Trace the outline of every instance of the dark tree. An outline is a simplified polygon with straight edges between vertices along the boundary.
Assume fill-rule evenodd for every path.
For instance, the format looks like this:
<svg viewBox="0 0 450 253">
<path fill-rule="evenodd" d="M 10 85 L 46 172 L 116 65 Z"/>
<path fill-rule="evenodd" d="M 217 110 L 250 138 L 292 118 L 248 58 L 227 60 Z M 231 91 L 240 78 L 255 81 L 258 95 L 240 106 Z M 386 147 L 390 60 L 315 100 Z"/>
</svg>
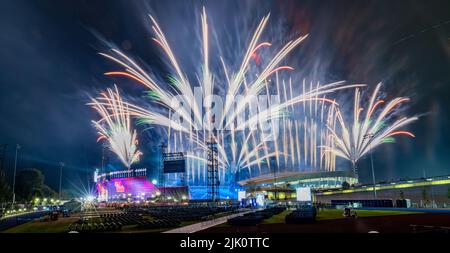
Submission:
<svg viewBox="0 0 450 253">
<path fill-rule="evenodd" d="M 11 200 L 12 194 L 11 188 L 10 187 L 5 176 L 4 171 L 5 166 L 4 165 L 6 155 L 6 151 L 7 145 L 3 144 L 1 145 L 0 146 L 0 203 L 6 202 Z"/>
<path fill-rule="evenodd" d="M 342 184 L 342 189 L 346 190 L 349 189 L 350 189 L 350 184 L 346 181 L 345 180 Z"/>
<path fill-rule="evenodd" d="M 28 169 L 25 169 L 18 172 L 16 180 L 16 195 L 18 200 L 29 201 L 36 197 L 42 198 L 45 197 L 55 197 L 56 193 L 51 188 L 44 184 L 44 176 L 40 170 L 32 168 Z"/>
<path fill-rule="evenodd" d="M 12 197 L 12 193 L 11 188 L 7 182 L 5 175 L 1 169 L 0 171 L 0 203 L 5 202 L 11 201 Z"/>
</svg>

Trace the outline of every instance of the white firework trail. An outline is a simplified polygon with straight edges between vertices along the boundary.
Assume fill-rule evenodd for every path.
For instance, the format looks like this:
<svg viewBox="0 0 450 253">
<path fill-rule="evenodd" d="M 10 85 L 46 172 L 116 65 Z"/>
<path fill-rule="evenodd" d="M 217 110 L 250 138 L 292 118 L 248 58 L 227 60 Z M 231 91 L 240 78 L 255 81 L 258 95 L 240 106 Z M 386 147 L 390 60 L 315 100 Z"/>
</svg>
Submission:
<svg viewBox="0 0 450 253">
<path fill-rule="evenodd" d="M 137 162 L 142 154 L 137 148 L 138 140 L 136 130 L 131 129 L 131 124 L 130 115 L 127 107 L 122 100 L 116 85 L 115 90 L 107 89 L 107 93 L 101 93 L 100 97 L 93 99 L 88 104 L 98 112 L 102 119 L 92 122 L 98 131 L 99 137 L 97 141 L 106 140 L 111 151 L 115 153 L 122 163 L 129 169 L 133 163 Z"/>
<path fill-rule="evenodd" d="M 357 173 L 356 168 L 356 164 L 363 156 L 383 143 L 389 143 L 394 142 L 394 136 L 403 135 L 411 137 L 416 137 L 413 133 L 400 129 L 403 127 L 417 120 L 419 117 L 403 117 L 397 120 L 389 120 L 389 117 L 394 113 L 394 109 L 404 102 L 408 102 L 410 99 L 406 97 L 397 97 L 388 102 L 377 97 L 381 86 L 380 82 L 376 87 L 370 99 L 365 115 L 362 118 L 361 114 L 364 110 L 361 106 L 361 94 L 358 88 L 355 89 L 355 96 L 353 112 L 353 122 L 346 120 L 342 115 L 341 111 L 336 107 L 336 117 L 340 131 L 337 131 L 332 121 L 328 127 L 333 139 L 332 145 L 326 145 L 326 151 L 350 161 L 352 164 L 354 172 Z M 382 107 L 383 103 L 386 106 Z"/>
</svg>

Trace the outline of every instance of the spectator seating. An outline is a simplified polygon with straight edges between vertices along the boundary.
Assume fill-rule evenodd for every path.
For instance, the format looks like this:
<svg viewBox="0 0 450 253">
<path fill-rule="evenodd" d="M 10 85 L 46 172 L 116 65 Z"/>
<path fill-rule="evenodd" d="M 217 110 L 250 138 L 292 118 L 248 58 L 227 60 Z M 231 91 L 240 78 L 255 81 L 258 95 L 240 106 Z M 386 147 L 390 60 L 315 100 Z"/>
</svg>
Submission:
<svg viewBox="0 0 450 253">
<path fill-rule="evenodd" d="M 314 207 L 311 207 L 307 208 L 301 208 L 294 211 L 286 216 L 285 219 L 286 224 L 296 224 L 311 223 L 315 223 L 317 213 L 315 208 Z"/>
<path fill-rule="evenodd" d="M 109 213 L 104 213 L 96 218 L 90 217 L 84 220 L 79 220 L 78 222 L 74 223 L 69 226 L 69 231 L 88 232 L 99 232 L 116 231 L 121 230 L 123 226 L 134 225 L 141 229 L 152 229 L 178 227 L 184 221 L 199 221 L 212 218 L 218 215 L 228 212 L 233 212 L 237 210 L 236 208 L 224 207 L 190 206 L 130 206 L 121 209 L 121 212 Z M 148 219 L 143 216 L 149 216 L 149 219 Z"/>
<path fill-rule="evenodd" d="M 111 222 L 90 223 L 84 221 L 80 221 L 70 224 L 68 228 L 69 231 L 88 232 L 99 232 L 116 231 L 121 230 L 123 224 L 119 223 Z"/>
<path fill-rule="evenodd" d="M 136 212 L 146 214 L 159 219 L 173 220 L 181 222 L 183 221 L 204 220 L 207 218 L 211 218 L 218 214 L 226 212 L 232 212 L 237 208 L 215 207 L 193 206 L 158 206 L 160 207 L 151 206 L 149 207 L 141 207 L 138 209 L 130 209 L 126 211 L 131 212 Z"/>
<path fill-rule="evenodd" d="M 270 208 L 246 214 L 242 216 L 234 217 L 235 218 L 228 219 L 227 223 L 230 225 L 237 226 L 253 226 L 260 223 L 261 222 L 265 219 L 267 219 L 273 216 L 274 215 L 278 214 L 285 210 L 285 208 L 283 207 L 272 207 L 274 208 Z"/>
</svg>

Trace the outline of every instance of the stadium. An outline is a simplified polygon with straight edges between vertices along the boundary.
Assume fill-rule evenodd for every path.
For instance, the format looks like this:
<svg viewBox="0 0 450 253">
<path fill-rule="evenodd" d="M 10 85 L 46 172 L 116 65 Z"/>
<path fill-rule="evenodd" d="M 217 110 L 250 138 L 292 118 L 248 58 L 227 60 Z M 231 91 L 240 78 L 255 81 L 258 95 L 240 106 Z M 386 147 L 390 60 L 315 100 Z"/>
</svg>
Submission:
<svg viewBox="0 0 450 253">
<path fill-rule="evenodd" d="M 0 16 L 13 22 L 0 22 L 7 36 L 0 43 L 5 52 L 1 59 L 6 83 L 0 87 L 3 104 L 0 131 L 0 232 L 21 233 L 251 233 L 450 233 L 450 161 L 448 153 L 450 143 L 448 93 L 450 57 L 448 5 L 414 1 L 413 7 L 397 2 L 345 0 L 345 4 L 335 1 L 325 4 L 314 1 L 240 0 L 218 1 L 136 1 L 114 0 L 106 4 L 100 1 L 41 3 L 11 3 L 15 10 Z"/>
<path fill-rule="evenodd" d="M 246 193 L 252 196 L 263 193 L 267 199 L 282 200 L 296 200 L 296 188 L 309 188 L 315 191 L 319 191 L 333 189 L 341 189 L 344 182 L 348 183 L 350 185 L 354 185 L 358 184 L 358 179 L 353 172 L 347 171 L 333 171 L 329 172 L 291 172 L 273 173 L 240 181 L 237 183 L 245 189 L 246 189 Z"/>
<path fill-rule="evenodd" d="M 358 200 L 383 199 L 391 200 L 391 207 L 395 206 L 397 200 L 404 199 L 409 199 L 411 207 L 445 207 L 450 206 L 450 202 L 447 196 L 450 183 L 450 176 L 442 176 L 386 182 L 377 182 L 375 188 L 377 194 L 374 198 L 374 189 L 373 184 L 361 184 L 353 172 L 349 171 L 315 172 L 291 172 L 271 173 L 239 181 L 234 186 L 201 186 L 177 184 L 178 180 L 166 184 L 158 184 L 157 180 L 152 180 L 146 176 L 146 169 L 136 169 L 134 170 L 118 171 L 94 175 L 99 202 L 112 203 L 156 204 L 173 203 L 188 204 L 189 202 L 198 203 L 211 201 L 212 188 L 216 188 L 216 201 L 240 201 L 244 199 L 255 199 L 262 196 L 262 201 L 272 203 L 279 201 L 296 202 L 297 188 L 307 188 L 311 189 L 313 201 L 329 204 L 339 200 L 349 203 L 358 202 Z M 348 184 L 347 188 L 343 189 L 344 184 Z M 239 192 L 246 195 L 239 196 Z"/>
<path fill-rule="evenodd" d="M 268 174 L 236 182 L 235 186 L 222 186 L 218 185 L 218 191 L 217 199 L 222 200 L 228 199 L 237 200 L 239 191 L 245 190 L 248 194 L 256 196 L 257 193 L 264 192 L 267 199 L 274 199 L 276 195 L 278 199 L 295 199 L 295 189 L 301 187 L 308 187 L 315 190 L 340 189 L 345 181 L 351 185 L 355 185 L 359 182 L 352 172 L 340 171 L 333 172 L 287 172 L 275 174 Z M 208 200 L 208 191 L 210 191 L 207 186 L 190 186 L 179 184 L 172 182 L 166 182 L 169 186 L 157 185 L 157 181 L 147 178 L 146 173 L 146 169 L 135 169 L 137 170 L 119 171 L 94 175 L 97 188 L 98 199 L 105 202 L 132 200 L 140 201 L 150 199 L 162 199 L 165 192 L 179 192 L 174 194 L 169 194 L 166 196 L 177 200 Z"/>
</svg>

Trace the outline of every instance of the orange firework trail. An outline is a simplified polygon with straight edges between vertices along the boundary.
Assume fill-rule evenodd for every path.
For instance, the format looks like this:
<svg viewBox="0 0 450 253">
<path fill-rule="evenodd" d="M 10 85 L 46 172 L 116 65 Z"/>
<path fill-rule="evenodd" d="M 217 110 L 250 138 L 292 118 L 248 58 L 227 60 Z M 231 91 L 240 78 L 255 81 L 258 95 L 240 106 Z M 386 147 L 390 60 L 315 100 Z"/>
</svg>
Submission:
<svg viewBox="0 0 450 253">
<path fill-rule="evenodd" d="M 356 164 L 360 158 L 367 154 L 371 150 L 386 142 L 392 142 L 392 136 L 403 135 L 411 137 L 416 137 L 410 132 L 399 129 L 417 120 L 417 117 L 404 117 L 389 124 L 385 124 L 386 119 L 393 111 L 397 107 L 404 102 L 409 101 L 409 98 L 399 97 L 393 99 L 382 109 L 376 117 L 372 117 L 376 111 L 385 101 L 381 100 L 376 101 L 381 84 L 380 82 L 376 87 L 371 97 L 366 116 L 360 119 L 360 113 L 364 110 L 360 106 L 360 92 L 358 87 L 355 92 L 354 113 L 353 122 L 349 124 L 342 116 L 338 109 L 337 115 L 340 131 L 335 130 L 328 126 L 332 134 L 333 142 L 333 146 L 325 146 L 327 151 L 352 162 L 353 168 L 356 173 Z"/>
</svg>

